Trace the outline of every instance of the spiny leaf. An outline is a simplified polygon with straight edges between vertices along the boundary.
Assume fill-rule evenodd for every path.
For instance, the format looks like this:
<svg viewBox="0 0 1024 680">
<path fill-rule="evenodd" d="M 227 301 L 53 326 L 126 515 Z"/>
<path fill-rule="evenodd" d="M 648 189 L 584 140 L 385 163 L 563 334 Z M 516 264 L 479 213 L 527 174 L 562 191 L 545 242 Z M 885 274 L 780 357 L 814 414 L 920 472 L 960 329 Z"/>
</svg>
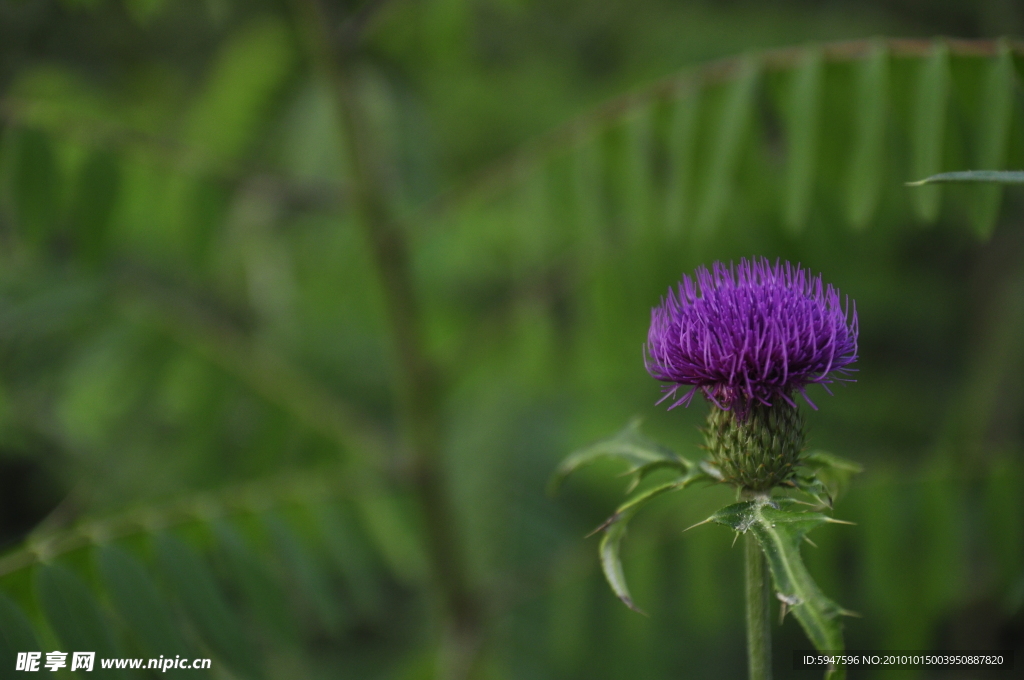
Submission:
<svg viewBox="0 0 1024 680">
<path fill-rule="evenodd" d="M 700 209 L 696 222 L 696 228 L 699 234 L 708 235 L 716 229 L 728 205 L 733 188 L 734 176 L 742 153 L 747 131 L 753 112 L 754 99 L 761 68 L 760 60 L 753 56 L 748 56 L 743 61 L 734 80 L 728 84 L 724 103 L 718 118 L 719 122 L 711 150 L 711 164 L 707 171 L 707 177 Z"/>
<path fill-rule="evenodd" d="M 917 88 L 911 140 L 912 144 L 912 164 L 914 175 L 918 177 L 934 176 L 941 171 L 944 147 L 946 120 L 951 76 L 948 49 L 944 41 L 937 40 L 929 57 L 923 62 Z M 925 222 L 934 222 L 938 217 L 941 195 L 937 186 L 915 192 L 911 197 L 918 218 Z"/>
<path fill-rule="evenodd" d="M 824 69 L 823 55 L 820 49 L 806 49 L 793 75 L 789 105 L 790 109 L 786 128 L 787 140 L 787 163 L 785 185 L 784 222 L 791 233 L 799 233 L 805 225 L 811 202 L 817 161 L 822 82 Z"/>
<path fill-rule="evenodd" d="M 848 218 L 851 226 L 859 230 L 864 229 L 873 217 L 879 201 L 883 175 L 889 83 L 889 51 L 884 43 L 876 42 L 871 48 L 868 55 L 858 66 L 856 91 L 855 128 L 852 142 L 853 153 L 848 181 Z"/>
<path fill-rule="evenodd" d="M 694 469 L 694 464 L 665 447 L 649 439 L 640 433 L 641 418 L 634 418 L 623 430 L 616 434 L 570 454 L 557 468 L 548 485 L 548 494 L 554 494 L 568 476 L 581 467 L 606 458 L 625 460 L 630 466 L 624 474 L 632 476 L 627 492 L 633 489 L 648 473 L 660 468 L 675 468 L 684 473 Z"/>
<path fill-rule="evenodd" d="M 1024 184 L 1024 171 L 1018 170 L 1013 171 L 973 170 L 971 171 L 959 171 L 942 173 L 919 180 L 907 183 L 907 186 L 917 187 L 934 183 L 958 183 L 962 182 L 1016 184 Z"/>
<path fill-rule="evenodd" d="M 180 540 L 168 534 L 162 534 L 156 538 L 157 556 L 165 578 L 177 596 L 184 610 L 200 634 L 210 647 L 238 672 L 245 677 L 262 677 L 262 673 L 255 651 L 243 634 L 240 621 L 229 608 L 223 593 L 203 560 L 195 551 Z"/>
<path fill-rule="evenodd" d="M 618 507 L 615 513 L 599 527 L 593 533 L 600 531 L 604 534 L 598 548 L 603 571 L 608 582 L 616 596 L 632 610 L 645 614 L 633 601 L 626 584 L 620 557 L 621 541 L 625 537 L 628 522 L 650 500 L 665 493 L 682 489 L 698 481 L 714 481 L 712 477 L 697 467 L 673 481 L 656 486 L 639 494 Z"/>
<path fill-rule="evenodd" d="M 731 505 L 716 512 L 708 520 L 727 526 L 740 533 L 752 532 L 765 554 L 779 599 L 788 605 L 816 649 L 838 651 L 844 648 L 839 616 L 848 613 L 824 595 L 813 581 L 802 560 L 800 553 L 801 542 L 809 531 L 822 524 L 837 521 L 821 513 L 800 511 L 802 504 L 790 498 L 760 498 Z"/>
<path fill-rule="evenodd" d="M 812 451 L 803 455 L 797 473 L 796 487 L 813 496 L 826 506 L 831 507 L 833 503 L 846 489 L 852 476 L 863 471 L 863 467 L 857 463 L 823 451 Z"/>
<path fill-rule="evenodd" d="M 815 499 L 820 506 L 830 508 L 833 506 L 834 500 L 829 491 L 821 480 L 817 476 L 814 472 L 806 469 L 798 469 L 791 485 Z"/>
<path fill-rule="evenodd" d="M 1005 164 L 1016 90 L 1016 78 L 1012 56 L 1008 46 L 1003 40 L 996 58 L 990 63 L 982 96 L 982 114 L 979 121 L 978 134 L 978 165 L 988 170 L 1000 170 Z M 999 214 L 1002 196 L 1002 186 L 995 185 L 977 188 L 971 213 L 972 221 L 978 234 L 985 239 L 991 234 Z"/>
<path fill-rule="evenodd" d="M 21 609 L 5 595 L 0 592 L 0 678 L 15 678 L 23 675 L 15 671 L 18 652 L 37 651 L 43 651 L 29 621 Z"/>
</svg>

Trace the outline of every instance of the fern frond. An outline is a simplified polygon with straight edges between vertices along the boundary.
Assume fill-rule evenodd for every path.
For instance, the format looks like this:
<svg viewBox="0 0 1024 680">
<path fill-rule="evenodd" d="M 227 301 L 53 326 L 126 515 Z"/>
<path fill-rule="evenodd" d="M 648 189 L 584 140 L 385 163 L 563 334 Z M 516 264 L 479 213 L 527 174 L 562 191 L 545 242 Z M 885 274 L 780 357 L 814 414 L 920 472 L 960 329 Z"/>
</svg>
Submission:
<svg viewBox="0 0 1024 680">
<path fill-rule="evenodd" d="M 0 593 L 0 636 L 14 645 L 0 645 L 0 661 L 14 663 L 13 653 L 40 649 L 96 650 L 98 657 L 210 657 L 243 678 L 263 677 L 268 651 L 291 645 L 311 650 L 313 637 L 327 636 L 342 645 L 368 626 L 388 625 L 395 602 L 385 581 L 405 578 L 414 564 L 388 564 L 388 551 L 412 534 L 402 514 L 391 511 L 394 525 L 383 534 L 371 515 L 396 503 L 388 491 L 366 479 L 356 484 L 347 472 L 337 467 L 275 476 L 266 479 L 190 495 L 163 504 L 143 505 L 108 516 L 84 519 L 65 529 L 52 529 L 30 536 L 24 546 L 0 558 L 0 582 L 10 585 L 30 578 L 35 588 L 5 588 L 20 598 L 18 604 Z M 415 545 L 411 561 L 423 560 Z"/>
<path fill-rule="evenodd" d="M 694 199 L 686 202 L 692 229 L 701 233 L 713 231 L 726 216 L 735 188 L 737 201 L 748 204 L 774 195 L 769 215 L 795 233 L 809 220 L 841 214 L 853 228 L 863 228 L 874 221 L 879 207 L 899 212 L 912 201 L 919 218 L 931 222 L 938 218 L 939 188 L 913 198 L 901 185 L 918 170 L 955 169 L 962 163 L 1000 170 L 1008 161 L 1007 143 L 1018 80 L 1014 60 L 1024 56 L 1024 43 L 1006 41 L 876 39 L 773 50 L 722 60 L 687 70 L 605 104 L 551 132 L 481 172 L 467 184 L 438 200 L 430 209 L 441 217 L 516 192 L 526 179 L 567 153 L 581 154 L 586 147 L 600 147 L 607 131 L 632 126 L 650 110 L 667 109 L 669 118 L 692 121 L 694 101 L 701 101 L 695 124 L 683 121 L 680 133 L 656 136 L 630 151 L 644 159 L 627 170 L 627 182 L 652 174 L 652 202 L 668 202 L 664 211 L 673 226 L 686 221 L 679 217 L 681 194 Z M 998 217 L 998 187 L 985 187 L 973 203 L 972 220 L 979 235 L 987 235 Z M 976 109 L 955 104 L 974 83 L 954 76 L 962 70 L 981 71 L 982 89 Z M 760 168 L 759 175 L 744 174 L 742 183 L 735 177 L 740 162 Z M 948 135 L 962 135 L 952 147 L 965 150 L 966 158 L 955 157 L 946 142 Z M 781 126 L 782 144 L 778 143 L 776 128 Z M 698 149 L 689 148 L 695 137 Z"/>
<path fill-rule="evenodd" d="M 279 475 L 267 479 L 229 486 L 219 490 L 198 492 L 160 504 L 146 504 L 106 516 L 83 519 L 66 528 L 45 529 L 28 537 L 21 548 L 0 557 L 0 578 L 40 562 L 46 562 L 83 547 L 104 544 L 143 533 L 155 533 L 189 523 L 207 523 L 239 513 L 258 513 L 289 502 L 312 503 L 334 496 L 343 487 L 341 470 L 321 470 L 314 472 Z"/>
</svg>

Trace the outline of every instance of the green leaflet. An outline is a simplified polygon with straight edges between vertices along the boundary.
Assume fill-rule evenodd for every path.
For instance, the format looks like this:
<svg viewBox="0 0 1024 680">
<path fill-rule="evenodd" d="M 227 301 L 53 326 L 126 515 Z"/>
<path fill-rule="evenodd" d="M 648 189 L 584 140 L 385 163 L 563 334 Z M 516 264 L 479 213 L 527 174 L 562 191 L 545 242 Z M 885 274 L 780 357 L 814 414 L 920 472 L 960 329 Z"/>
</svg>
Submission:
<svg viewBox="0 0 1024 680">
<path fill-rule="evenodd" d="M 165 4 L 165 0 L 125 0 L 124 6 L 128 13 L 136 23 L 142 26 L 149 25 L 154 18 L 161 12 Z"/>
<path fill-rule="evenodd" d="M 194 103 L 186 121 L 185 138 L 192 144 L 217 158 L 227 159 L 243 152 L 252 141 L 275 95 L 283 84 L 295 61 L 295 55 L 288 27 L 280 20 L 264 17 L 248 24 L 223 45 L 209 74 L 203 94 Z"/>
<path fill-rule="evenodd" d="M 790 233 L 800 233 L 805 225 L 811 204 L 817 161 L 822 82 L 824 67 L 822 50 L 818 49 L 806 49 L 793 75 L 790 97 L 789 114 L 786 127 L 787 145 L 787 161 L 784 197 L 784 222 Z"/>
<path fill-rule="evenodd" d="M 925 612 L 944 612 L 954 607 L 957 600 L 970 586 L 972 581 L 966 547 L 975 529 L 967 519 L 970 515 L 970 504 L 959 475 L 949 460 L 936 457 L 922 471 L 921 482 L 917 488 L 919 495 L 916 505 L 920 519 L 913 530 L 922 537 L 921 548 L 917 551 L 921 559 L 921 569 L 918 576 L 922 589 L 922 595 L 914 605 L 923 621 L 931 618 Z"/>
<path fill-rule="evenodd" d="M 49 237 L 57 217 L 62 178 L 50 137 L 43 132 L 33 129 L 18 130 L 13 151 L 13 169 L 11 181 L 11 196 L 17 225 L 23 236 L 32 241 L 43 242 Z"/>
<path fill-rule="evenodd" d="M 686 226 L 692 209 L 693 195 L 693 167 L 701 99 L 699 88 L 691 87 L 678 92 L 673 100 L 669 125 L 666 155 L 665 228 L 666 233 L 672 236 L 680 234 Z"/>
<path fill-rule="evenodd" d="M 21 609 L 5 595 L 0 592 L 0 678 L 11 678 L 24 677 L 23 673 L 15 671 L 18 652 L 35 651 L 43 651 L 33 631 L 29 621 Z"/>
<path fill-rule="evenodd" d="M 300 593 L 325 630 L 333 636 L 339 635 L 348 613 L 339 607 L 339 594 L 334 592 L 322 561 L 315 557 L 300 540 L 294 531 L 276 514 L 268 513 L 264 518 L 264 522 L 294 591 Z"/>
<path fill-rule="evenodd" d="M 935 183 L 988 183 L 1011 184 L 1024 184 L 1024 170 L 1009 171 L 977 170 L 979 171 L 961 171 L 941 173 L 913 182 L 908 182 L 907 186 L 917 187 Z"/>
<path fill-rule="evenodd" d="M 892 471 L 883 468 L 874 472 L 873 484 L 867 486 L 857 498 L 858 516 L 863 523 L 861 547 L 862 577 L 865 588 L 865 604 L 879 623 L 879 639 L 892 649 L 915 649 L 927 644 L 929 634 L 926 613 L 921 610 L 923 583 L 919 577 L 925 557 L 916 550 L 908 550 L 907 545 L 912 543 L 922 522 L 931 521 L 907 512 L 907 488 Z M 906 574 L 902 580 L 895 574 Z"/>
<path fill-rule="evenodd" d="M 177 596 L 185 612 L 207 644 L 243 677 L 262 677 L 263 675 L 255 650 L 243 634 L 241 623 L 229 607 L 224 595 L 204 561 L 195 551 L 180 540 L 168 534 L 163 534 L 156 538 L 156 550 L 159 563 L 165 579 Z"/>
<path fill-rule="evenodd" d="M 323 78 L 312 79 L 305 85 L 293 104 L 294 109 L 290 116 L 291 123 L 283 131 L 282 147 L 284 163 L 291 175 L 300 178 L 331 180 L 345 182 L 345 174 L 349 161 L 343 157 L 343 149 L 340 132 L 336 124 L 336 111 L 332 92 L 328 83 Z"/>
<path fill-rule="evenodd" d="M 705 236 L 714 232 L 728 207 L 733 188 L 734 177 L 748 137 L 747 133 L 753 113 L 756 90 L 760 78 L 761 64 L 759 59 L 750 55 L 742 61 L 733 81 L 728 84 L 724 103 L 719 115 L 719 121 L 711 149 L 710 161 L 700 209 L 696 221 L 697 234 Z"/>
<path fill-rule="evenodd" d="M 1016 92 L 1016 76 L 1011 52 L 1006 42 L 1002 41 L 996 58 L 990 63 L 982 95 L 982 113 L 978 123 L 978 148 L 977 161 L 980 167 L 987 170 L 1001 170 L 1006 160 Z M 984 238 L 991 235 L 999 215 L 1002 197 L 1002 186 L 994 185 L 979 188 L 973 202 L 971 214 L 972 222 L 978 234 Z"/>
<path fill-rule="evenodd" d="M 1008 586 L 1004 603 L 1006 612 L 1015 612 L 1024 602 L 1024 579 L 1020 579 L 1020 565 L 1024 564 L 1024 499 L 1018 491 L 1024 486 L 1024 466 L 1017 460 L 1008 456 L 994 460 L 985 481 L 983 526 L 987 527 L 986 535 L 995 562 L 998 566 L 997 579 Z M 1015 594 L 1012 584 L 1019 579 L 1019 590 Z"/>
<path fill-rule="evenodd" d="M 948 48 L 943 40 L 937 40 L 934 44 L 931 55 L 923 62 L 917 88 L 912 133 L 912 164 L 914 176 L 927 177 L 939 173 L 942 167 L 947 111 L 951 78 Z M 934 222 L 938 218 L 941 196 L 938 187 L 931 187 L 913 193 L 910 198 L 918 218 L 927 223 Z"/>
<path fill-rule="evenodd" d="M 877 42 L 872 46 L 868 55 L 858 66 L 856 93 L 855 127 L 853 139 L 853 153 L 848 181 L 848 219 L 853 229 L 862 230 L 866 227 L 874 215 L 880 199 L 884 166 L 889 81 L 889 50 L 883 42 Z"/>
<path fill-rule="evenodd" d="M 820 513 L 800 510 L 804 505 L 793 499 L 781 498 L 761 498 L 730 505 L 718 511 L 707 520 L 727 526 L 740 533 L 752 532 L 766 556 L 778 597 L 793 613 L 814 645 L 819 650 L 838 651 L 844 649 L 841 626 L 839 616 L 848 613 L 824 595 L 813 581 L 801 558 L 800 545 L 810 530 L 825 523 L 838 521 Z M 828 677 L 842 678 L 842 669 L 838 669 Z"/>
<path fill-rule="evenodd" d="M 698 237 L 712 235 L 730 210 L 739 189 L 752 199 L 737 206 L 738 214 L 763 212 L 763 202 L 777 199 L 782 225 L 793 234 L 801 232 L 816 207 L 830 208 L 839 204 L 851 226 L 859 231 L 880 218 L 891 224 L 906 204 L 923 223 L 937 220 L 945 197 L 950 206 L 967 198 L 971 219 L 979 233 L 988 234 L 998 214 L 1000 187 L 981 187 L 962 193 L 942 192 L 938 186 L 894 195 L 896 173 L 910 172 L 917 178 L 939 174 L 947 157 L 984 170 L 1002 167 L 1012 145 L 1014 112 L 1020 109 L 1012 56 L 1021 48 L 1016 43 L 991 41 L 992 56 L 944 39 L 910 45 L 900 41 L 875 39 L 848 51 L 827 45 L 759 54 L 690 70 L 602 111 L 591 112 L 566 128 L 573 133 L 556 135 L 514 158 L 515 172 L 505 173 L 518 183 L 525 173 L 537 173 L 568 144 L 574 145 L 585 174 L 612 176 L 581 181 L 574 210 L 590 214 L 572 219 L 590 227 L 615 215 L 636 224 L 635 214 L 651 215 L 671 238 L 690 226 Z M 774 143 L 750 130 L 770 129 L 777 123 L 757 106 L 757 93 L 762 74 L 772 83 L 780 73 L 782 121 L 785 127 L 785 167 L 778 173 L 763 165 L 756 172 L 757 182 L 747 175 L 747 159 L 778 156 Z M 597 162 L 583 160 L 581 150 L 593 156 L 605 138 L 625 136 L 625 152 Z M 648 176 L 651 186 L 664 186 L 664 197 L 644 194 Z M 645 129 L 652 107 L 666 115 L 655 116 L 654 135 Z M 966 68 L 967 78 L 953 78 Z"/>
<path fill-rule="evenodd" d="M 42 564 L 35 570 L 35 581 L 37 597 L 49 623 L 63 647 L 60 651 L 95 651 L 97 660 L 93 671 L 97 677 L 111 677 L 116 674 L 100 669 L 98 659 L 119 656 L 109 624 L 98 602 L 80 577 L 65 567 L 53 564 Z M 118 671 L 118 678 L 129 671 Z M 68 668 L 71 657 L 69 653 Z"/>
<path fill-rule="evenodd" d="M 364 489 L 356 501 L 359 516 L 370 539 L 396 578 L 407 584 L 423 583 L 429 573 L 429 565 L 425 546 L 413 527 L 408 512 L 397 497 L 382 488 Z"/>
<path fill-rule="evenodd" d="M 580 251 L 580 256 L 588 263 L 593 260 L 603 244 L 606 227 L 606 214 L 603 198 L 603 189 L 600 174 L 600 155 L 597 140 L 588 136 L 573 149 L 570 162 L 572 175 L 571 181 L 576 219 L 573 228 L 577 246 Z"/>
<path fill-rule="evenodd" d="M 216 554 L 225 573 L 230 575 L 232 583 L 245 599 L 252 611 L 258 615 L 279 640 L 295 645 L 298 640 L 298 625 L 289 607 L 284 590 L 275 575 L 271 574 L 267 561 L 248 546 L 234 526 L 223 518 L 218 518 L 213 523 L 213 531 L 217 547 Z"/>
<path fill-rule="evenodd" d="M 516 256 L 513 266 L 517 277 L 527 279 L 536 271 L 548 265 L 551 256 L 552 248 L 550 193 L 548 183 L 548 164 L 535 173 L 524 177 L 516 192 L 515 222 L 513 233 L 516 239 L 514 252 Z"/>
<path fill-rule="evenodd" d="M 649 232 L 653 221 L 651 196 L 652 174 L 651 162 L 654 109 L 650 107 L 636 109 L 623 123 L 625 128 L 625 156 L 624 168 L 627 174 L 623 179 L 623 203 L 625 221 L 632 234 L 641 236 Z"/>
<path fill-rule="evenodd" d="M 686 474 L 694 469 L 694 463 L 676 454 L 669 449 L 649 439 L 640 433 L 641 418 L 634 418 L 626 427 L 618 433 L 572 453 L 558 466 L 548 485 L 548 494 L 554 494 L 568 476 L 581 467 L 606 458 L 618 459 L 626 461 L 630 466 L 623 475 L 632 475 L 627 489 L 627 493 L 633 490 L 646 475 L 655 470 L 663 468 L 675 468 Z"/>
<path fill-rule="evenodd" d="M 329 558 L 343 576 L 350 596 L 357 613 L 368 618 L 381 617 L 384 607 L 384 594 L 373 559 L 364 537 L 359 534 L 354 518 L 347 512 L 333 505 L 323 504 L 313 509 L 317 522 Z"/>
<path fill-rule="evenodd" d="M 97 549 L 95 556 L 101 578 L 114 607 L 136 639 L 151 658 L 161 656 L 172 657 L 178 654 L 185 656 L 195 656 L 181 635 L 164 600 L 146 571 L 136 558 L 118 547 L 107 545 Z"/>
<path fill-rule="evenodd" d="M 74 238 L 83 258 L 92 263 L 98 263 L 106 252 L 109 230 L 121 182 L 121 169 L 119 159 L 112 153 L 105 151 L 93 151 L 85 162 L 78 174 L 72 212 L 75 222 Z"/>
<path fill-rule="evenodd" d="M 631 609 L 640 613 L 644 613 L 633 601 L 626 584 L 620 557 L 621 541 L 625 537 L 628 522 L 648 501 L 667 492 L 680 490 L 698 481 L 716 481 L 711 475 L 699 468 L 695 468 L 673 481 L 659 485 L 645 491 L 618 507 L 614 514 L 593 532 L 601 531 L 604 533 L 599 548 L 599 553 L 603 571 L 610 586 L 619 599 Z"/>
</svg>

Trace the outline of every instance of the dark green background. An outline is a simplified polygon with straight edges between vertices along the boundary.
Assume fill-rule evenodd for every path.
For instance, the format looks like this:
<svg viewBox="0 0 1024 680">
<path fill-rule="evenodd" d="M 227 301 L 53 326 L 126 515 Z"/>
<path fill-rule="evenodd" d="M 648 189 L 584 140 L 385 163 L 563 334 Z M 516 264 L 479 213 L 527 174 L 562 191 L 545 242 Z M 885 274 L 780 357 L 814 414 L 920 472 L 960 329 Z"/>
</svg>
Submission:
<svg viewBox="0 0 1024 680">
<path fill-rule="evenodd" d="M 999 202 L 989 188 L 945 187 L 935 220 L 914 211 L 915 133 L 930 118 L 915 107 L 925 62 L 891 45 L 876 157 L 854 161 L 874 99 L 863 50 L 826 52 L 811 205 L 797 230 L 783 218 L 794 63 L 760 70 L 729 171 L 716 175 L 736 71 L 709 76 L 694 123 L 689 220 L 667 228 L 661 201 L 671 186 L 673 95 L 643 95 L 652 83 L 706 61 L 764 51 L 880 36 L 988 38 L 1024 32 L 1024 10 L 1015 2 L 757 2 L 398 0 L 380 3 L 324 3 L 323 24 L 346 67 L 385 200 L 410 251 L 409 271 L 422 323 L 421 350 L 437 370 L 430 407 L 460 559 L 482 611 L 473 633 L 484 641 L 477 678 L 724 678 L 744 675 L 739 552 L 722 526 L 681 532 L 733 498 L 728 488 L 696 489 L 658 501 L 636 518 L 624 548 L 625 571 L 645 619 L 619 604 L 602 580 L 592 530 L 620 503 L 625 482 L 611 463 L 579 474 L 553 499 L 543 490 L 560 458 L 642 415 L 648 432 L 689 457 L 698 458 L 703 402 L 666 414 L 641 359 L 650 309 L 669 286 L 701 263 L 757 255 L 803 262 L 856 301 L 861 327 L 859 374 L 832 397 L 812 388 L 811 444 L 866 466 L 834 513 L 857 524 L 818 529 L 804 555 L 824 592 L 862 616 L 845 622 L 850 648 L 922 650 L 1015 649 L 1024 664 L 1024 192 L 1011 186 Z M 419 500 L 401 404 L 405 383 L 375 262 L 361 219 L 338 113 L 301 16 L 308 3 L 177 0 L 0 0 L 0 540 L 6 548 L 0 589 L 27 614 L 44 652 L 70 645 L 62 623 L 101 618 L 121 655 L 167 654 L 159 645 L 202 651 L 241 677 L 430 678 L 446 649 L 444 600 L 431 576 L 430 515 Z M 995 156 L 1004 167 L 1024 167 L 1019 74 L 994 89 L 993 45 L 955 48 L 938 171 L 979 167 Z M 818 676 L 789 669 L 791 650 L 810 646 L 791 616 L 774 632 L 778 678 Z M 57 567 L 41 567 L 21 547 L 28 534 L 55 547 Z M 723 213 L 699 229 L 701 205 L 723 176 Z M 858 223 L 858 183 L 878 187 L 878 205 Z M 9 610 L 0 607 L 5 652 L 21 650 Z M 968 673 L 892 671 L 850 677 L 977 677 Z M 1009 116 L 1005 134 L 990 133 L 1002 92 Z M 638 97 L 594 115 L 602 101 L 631 93 Z M 134 620 L 124 601 L 151 602 Z M 211 574 L 217 598 L 195 585 Z M 1006 61 L 1021 75 L 1021 52 Z"/>
</svg>

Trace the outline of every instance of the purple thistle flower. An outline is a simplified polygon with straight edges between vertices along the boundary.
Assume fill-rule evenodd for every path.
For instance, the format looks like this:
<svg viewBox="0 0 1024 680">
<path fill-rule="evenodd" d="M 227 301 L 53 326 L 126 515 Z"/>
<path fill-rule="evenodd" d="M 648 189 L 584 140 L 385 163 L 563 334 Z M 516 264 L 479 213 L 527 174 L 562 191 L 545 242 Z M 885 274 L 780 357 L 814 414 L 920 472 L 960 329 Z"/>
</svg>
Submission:
<svg viewBox="0 0 1024 680">
<path fill-rule="evenodd" d="M 674 396 L 682 385 L 693 387 L 669 407 L 688 405 L 697 389 L 722 410 L 734 410 L 741 419 L 755 402 L 769 406 L 778 398 L 795 407 L 792 396 L 798 390 L 813 408 L 804 386 L 844 380 L 857 356 L 858 325 L 855 304 L 851 316 L 848 303 L 842 306 L 839 291 L 805 269 L 778 260 L 774 266 L 765 258 L 752 261 L 741 259 L 738 266 L 728 266 L 716 261 L 711 271 L 702 266 L 695 273 L 696 282 L 685 274 L 676 292 L 671 291 L 653 311 L 645 352 L 645 367 L 658 380 L 674 383 L 658 403 Z"/>
</svg>

